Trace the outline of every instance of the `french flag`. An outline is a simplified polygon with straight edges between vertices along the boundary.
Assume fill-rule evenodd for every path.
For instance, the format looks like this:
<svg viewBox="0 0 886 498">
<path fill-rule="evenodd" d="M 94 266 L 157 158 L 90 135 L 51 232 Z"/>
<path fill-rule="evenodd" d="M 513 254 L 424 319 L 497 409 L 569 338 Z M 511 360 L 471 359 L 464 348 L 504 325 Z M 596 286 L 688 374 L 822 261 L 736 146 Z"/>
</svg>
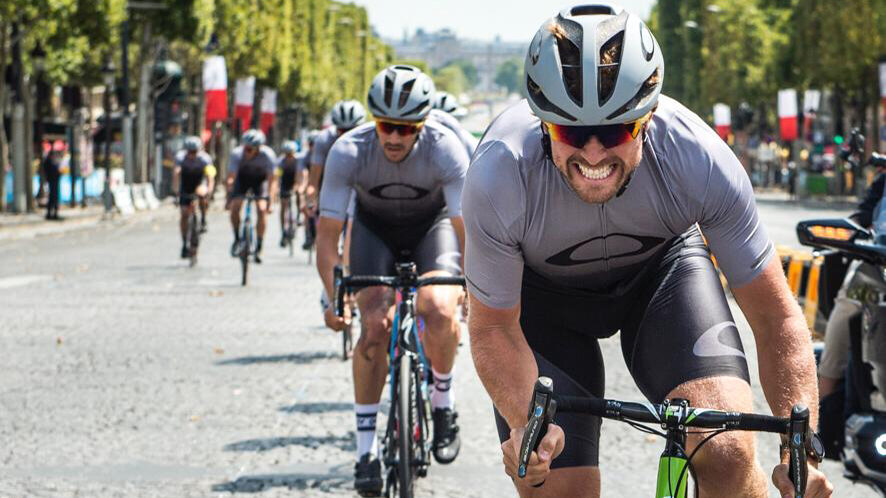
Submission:
<svg viewBox="0 0 886 498">
<path fill-rule="evenodd" d="M 235 107 L 234 111 L 235 117 L 239 121 L 241 131 L 251 128 L 251 123 L 253 111 L 253 106 L 255 90 L 255 76 L 242 79 L 237 79 L 235 89 Z"/>
<path fill-rule="evenodd" d="M 778 112 L 780 128 L 780 136 L 783 141 L 792 141 L 797 139 L 798 135 L 798 112 L 797 93 L 795 89 L 784 89 L 778 91 Z"/>
<path fill-rule="evenodd" d="M 731 132 L 731 108 L 727 105 L 722 103 L 718 103 L 713 105 L 713 115 L 715 128 L 717 133 L 724 141 L 728 139 L 728 137 Z"/>
<path fill-rule="evenodd" d="M 261 104 L 260 126 L 263 132 L 267 135 L 274 123 L 276 111 L 276 105 L 277 91 L 272 89 L 263 89 Z"/>
<path fill-rule="evenodd" d="M 210 56 L 205 60 L 203 68 L 203 85 L 205 94 L 206 110 L 206 128 L 211 128 L 214 121 L 222 121 L 226 120 L 228 116 L 227 101 L 227 78 L 225 62 L 223 56 Z"/>
</svg>

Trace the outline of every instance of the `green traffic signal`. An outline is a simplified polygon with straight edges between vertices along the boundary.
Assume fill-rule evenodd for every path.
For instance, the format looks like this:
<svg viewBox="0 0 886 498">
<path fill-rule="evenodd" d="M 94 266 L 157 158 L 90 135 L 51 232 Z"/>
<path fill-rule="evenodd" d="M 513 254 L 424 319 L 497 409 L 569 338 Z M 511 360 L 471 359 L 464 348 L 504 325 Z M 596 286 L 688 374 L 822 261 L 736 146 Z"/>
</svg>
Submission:
<svg viewBox="0 0 886 498">
<path fill-rule="evenodd" d="M 842 136 L 840 135 L 835 135 L 833 140 L 835 144 L 839 145 L 843 143 L 844 140 Z"/>
</svg>

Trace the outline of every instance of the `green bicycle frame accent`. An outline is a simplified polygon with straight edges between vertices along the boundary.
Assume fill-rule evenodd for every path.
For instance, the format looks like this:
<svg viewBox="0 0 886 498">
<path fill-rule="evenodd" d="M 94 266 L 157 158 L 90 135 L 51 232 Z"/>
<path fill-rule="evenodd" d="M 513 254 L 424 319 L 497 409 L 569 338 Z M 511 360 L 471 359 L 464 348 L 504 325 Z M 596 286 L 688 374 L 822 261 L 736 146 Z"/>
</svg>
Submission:
<svg viewBox="0 0 886 498">
<path fill-rule="evenodd" d="M 686 498 L 686 493 L 689 475 L 683 475 L 684 469 L 688 474 L 687 463 L 687 459 L 680 456 L 667 456 L 663 455 L 660 459 L 658 473 L 658 477 L 656 491 L 656 498 Z M 683 478 L 680 482 L 678 490 L 677 483 L 682 474 Z"/>
</svg>

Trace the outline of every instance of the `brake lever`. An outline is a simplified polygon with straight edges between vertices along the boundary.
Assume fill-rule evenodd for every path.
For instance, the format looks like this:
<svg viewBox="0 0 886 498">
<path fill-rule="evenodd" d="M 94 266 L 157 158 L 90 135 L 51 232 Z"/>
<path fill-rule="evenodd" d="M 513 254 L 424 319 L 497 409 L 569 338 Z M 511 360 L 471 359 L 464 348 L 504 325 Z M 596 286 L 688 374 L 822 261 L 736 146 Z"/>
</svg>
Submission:
<svg viewBox="0 0 886 498">
<path fill-rule="evenodd" d="M 794 485 L 795 498 L 804 498 L 806 491 L 808 477 L 807 454 L 806 450 L 810 416 L 808 408 L 802 404 L 796 404 L 792 409 L 790 418 L 789 433 L 789 477 Z"/>
<path fill-rule="evenodd" d="M 336 265 L 334 268 L 334 297 L 333 301 L 335 316 L 342 317 L 344 313 L 344 297 L 345 291 L 342 287 L 343 273 L 343 269 L 341 265 Z"/>
<path fill-rule="evenodd" d="M 548 426 L 553 420 L 556 410 L 556 402 L 553 398 L 553 380 L 547 377 L 539 377 L 535 384 L 528 414 L 528 422 L 524 433 L 519 456 L 518 476 L 521 478 L 525 477 L 532 452 L 536 450 L 547 431 Z"/>
</svg>

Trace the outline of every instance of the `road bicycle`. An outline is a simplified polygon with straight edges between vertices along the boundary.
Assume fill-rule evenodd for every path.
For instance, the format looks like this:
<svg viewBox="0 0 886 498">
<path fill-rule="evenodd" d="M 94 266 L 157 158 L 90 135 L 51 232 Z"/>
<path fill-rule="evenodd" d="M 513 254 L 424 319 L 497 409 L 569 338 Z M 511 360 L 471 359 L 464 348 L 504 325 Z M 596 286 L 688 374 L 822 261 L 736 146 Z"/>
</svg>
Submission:
<svg viewBox="0 0 886 498">
<path fill-rule="evenodd" d="M 341 331 L 342 339 L 342 360 L 346 361 L 353 355 L 353 329 L 357 320 L 355 309 L 351 307 L 351 315 L 350 320 L 347 321 L 345 328 Z M 334 281 L 337 288 L 344 277 L 344 268 L 340 265 L 336 265 L 334 269 Z"/>
<path fill-rule="evenodd" d="M 784 418 L 752 413 L 728 412 L 690 406 L 688 400 L 682 399 L 665 400 L 662 404 L 628 402 L 590 397 L 554 395 L 552 378 L 540 377 L 535 384 L 528 412 L 528 421 L 521 444 L 518 477 L 525 477 L 531 455 L 538 447 L 556 413 L 578 413 L 625 422 L 641 431 L 665 438 L 665 449 L 660 458 L 657 476 L 656 498 L 686 498 L 698 495 L 697 484 L 690 487 L 690 480 L 695 481 L 691 461 L 700 448 L 719 433 L 736 430 L 786 434 L 790 453 L 789 472 L 796 498 L 804 498 L 808 476 L 807 457 L 823 455 L 820 439 L 810 431 L 808 408 L 800 404 L 793 406 L 790 418 Z M 688 434 L 707 434 L 687 457 L 686 442 Z M 657 424 L 661 430 L 641 424 Z M 690 432 L 690 428 L 705 429 Z"/>
<path fill-rule="evenodd" d="M 244 216 L 241 222 L 239 244 L 236 253 L 240 259 L 242 272 L 241 279 L 241 286 L 247 285 L 248 269 L 250 256 L 256 255 L 255 241 L 255 232 L 252 219 L 252 207 L 256 200 L 266 198 L 249 194 L 245 196 L 245 205 Z"/>
<path fill-rule="evenodd" d="M 185 239 L 188 245 L 188 250 L 189 266 L 194 267 L 197 262 L 197 254 L 199 246 L 201 231 L 201 224 L 197 215 L 198 208 L 193 205 L 195 200 L 199 200 L 200 196 L 196 194 L 183 194 L 180 199 L 186 203 L 182 205 L 191 205 L 192 209 L 188 219 Z"/>
<path fill-rule="evenodd" d="M 385 468 L 385 497 L 410 498 L 414 497 L 414 483 L 416 478 L 426 476 L 431 462 L 431 443 L 429 423 L 430 406 L 428 390 L 431 377 L 430 366 L 424 353 L 421 339 L 424 325 L 416 313 L 415 304 L 418 288 L 429 285 L 466 285 L 463 277 L 442 276 L 419 278 L 415 263 L 397 263 L 396 268 L 397 276 L 338 276 L 335 288 L 334 310 L 339 317 L 343 316 L 345 294 L 365 287 L 384 286 L 393 288 L 395 292 L 395 314 L 391 329 L 389 353 L 390 360 L 389 383 L 390 408 L 385 434 L 382 440 L 382 462 Z"/>
</svg>

